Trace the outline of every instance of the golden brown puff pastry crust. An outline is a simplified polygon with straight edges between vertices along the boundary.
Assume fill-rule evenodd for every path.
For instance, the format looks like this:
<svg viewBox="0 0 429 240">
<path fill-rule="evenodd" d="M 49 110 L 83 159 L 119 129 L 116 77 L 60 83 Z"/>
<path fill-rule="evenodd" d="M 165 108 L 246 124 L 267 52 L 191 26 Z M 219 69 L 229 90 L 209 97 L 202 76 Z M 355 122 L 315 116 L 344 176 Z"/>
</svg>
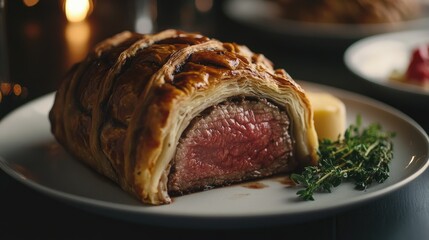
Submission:
<svg viewBox="0 0 429 240">
<path fill-rule="evenodd" d="M 134 195 L 144 203 L 157 205 L 171 202 L 167 187 L 168 175 L 180 137 L 192 120 L 206 109 L 235 96 L 247 96 L 264 98 L 284 108 L 291 119 L 295 156 L 302 166 L 316 163 L 318 142 L 314 127 L 311 106 L 303 89 L 282 69 L 274 70 L 271 62 L 261 54 L 255 54 L 244 46 L 233 43 L 226 43 L 197 34 L 170 29 L 158 33 L 145 35 L 126 31 L 118 34 L 98 44 L 86 59 L 74 66 L 61 84 L 56 94 L 54 104 L 49 115 L 52 132 L 58 141 L 74 156 L 120 185 L 122 189 Z"/>
</svg>

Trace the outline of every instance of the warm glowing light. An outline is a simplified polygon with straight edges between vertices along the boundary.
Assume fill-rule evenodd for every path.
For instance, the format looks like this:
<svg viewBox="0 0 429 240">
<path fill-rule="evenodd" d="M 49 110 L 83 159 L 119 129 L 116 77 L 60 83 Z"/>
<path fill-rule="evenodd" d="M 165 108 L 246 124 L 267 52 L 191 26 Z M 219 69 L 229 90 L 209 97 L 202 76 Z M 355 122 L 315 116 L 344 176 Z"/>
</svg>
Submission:
<svg viewBox="0 0 429 240">
<path fill-rule="evenodd" d="M 40 0 L 23 0 L 24 5 L 28 7 L 32 7 L 36 5 L 39 1 Z"/>
<path fill-rule="evenodd" d="M 39 22 L 35 21 L 29 21 L 24 23 L 23 29 L 26 37 L 31 40 L 35 40 L 39 38 L 41 35 L 41 26 Z"/>
<path fill-rule="evenodd" d="M 195 0 L 195 6 L 198 11 L 202 12 L 206 12 L 210 11 L 213 5 L 213 1 L 211 0 Z"/>
<path fill-rule="evenodd" d="M 4 82 L 3 81 L 0 85 L 0 91 L 5 95 L 9 95 L 11 91 L 12 88 L 10 83 Z"/>
<path fill-rule="evenodd" d="M 20 96 L 22 92 L 22 89 L 21 85 L 17 84 L 14 84 L 13 88 L 13 92 L 16 96 Z"/>
<path fill-rule="evenodd" d="M 75 23 L 70 23 L 66 25 L 65 32 L 65 36 L 68 47 L 69 58 L 69 64 L 75 63 L 83 59 L 86 55 L 88 50 L 90 37 L 91 33 L 90 24 L 85 21 L 81 22 Z"/>
<path fill-rule="evenodd" d="M 79 22 L 85 20 L 92 10 L 92 1 L 90 0 L 65 0 L 65 4 L 64 5 L 66 17 L 68 21 L 73 22 Z"/>
<path fill-rule="evenodd" d="M 14 96 L 22 98 L 25 98 L 27 94 L 27 89 L 19 84 L 16 83 L 14 84 L 7 82 L 1 82 L 0 85 L 0 104 L 5 96 L 6 97 L 7 97 L 13 94 Z"/>
</svg>

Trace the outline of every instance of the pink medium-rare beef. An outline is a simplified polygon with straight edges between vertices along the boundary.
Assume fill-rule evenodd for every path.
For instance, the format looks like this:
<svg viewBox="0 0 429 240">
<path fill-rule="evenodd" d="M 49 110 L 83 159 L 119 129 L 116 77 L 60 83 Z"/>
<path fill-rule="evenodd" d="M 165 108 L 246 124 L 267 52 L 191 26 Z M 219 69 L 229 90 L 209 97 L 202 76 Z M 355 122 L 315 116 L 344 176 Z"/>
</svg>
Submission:
<svg viewBox="0 0 429 240">
<path fill-rule="evenodd" d="M 243 45 L 219 41 L 196 33 L 188 33 L 173 28 L 152 34 L 142 34 L 125 31 L 98 43 L 84 60 L 74 66 L 59 86 L 49 117 L 52 133 L 60 144 L 71 154 L 99 173 L 107 177 L 143 203 L 158 205 L 171 203 L 170 193 L 178 195 L 264 177 L 281 172 L 291 172 L 303 166 L 316 164 L 318 143 L 310 103 L 304 90 L 282 69 L 274 69 L 272 62 L 260 54 L 255 53 Z"/>
<path fill-rule="evenodd" d="M 295 167 L 293 156 L 293 143 L 289 133 L 290 122 L 286 113 L 273 104 L 264 99 L 241 100 L 228 101 L 215 106 L 207 110 L 204 115 L 196 118 L 180 139 L 176 154 L 170 174 L 168 186 L 170 194 L 177 195 L 244 181 L 250 179 L 256 179 L 287 171 Z"/>
</svg>

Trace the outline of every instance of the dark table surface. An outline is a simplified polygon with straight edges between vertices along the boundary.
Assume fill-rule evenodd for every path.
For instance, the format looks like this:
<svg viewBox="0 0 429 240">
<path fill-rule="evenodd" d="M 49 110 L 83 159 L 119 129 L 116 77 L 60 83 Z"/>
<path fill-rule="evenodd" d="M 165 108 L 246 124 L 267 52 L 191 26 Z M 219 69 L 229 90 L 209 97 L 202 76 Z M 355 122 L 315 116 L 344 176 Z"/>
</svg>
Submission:
<svg viewBox="0 0 429 240">
<path fill-rule="evenodd" d="M 201 239 L 236 238 L 257 239 L 263 238 L 334 239 L 429 239 L 429 171 L 425 172 L 415 180 L 398 190 L 369 202 L 336 213 L 305 221 L 287 224 L 241 229 L 200 229 L 165 227 L 122 220 L 87 211 L 49 197 L 22 184 L 0 170 L 0 239 L 93 239 L 145 237 Z M 1 118 L 25 103 L 55 90 L 66 71 L 74 62 L 82 58 L 86 50 L 101 40 L 123 30 L 135 30 L 136 6 L 135 1 L 117 1 L 111 0 L 97 1 L 92 14 L 86 21 L 89 27 L 88 35 L 83 37 L 80 42 L 70 42 L 67 31 L 71 31 L 62 11 L 60 1 L 40 1 L 35 7 L 25 7 L 22 1 L 9 1 L 6 5 L 6 23 L 9 82 L 20 84 L 24 89 L 22 96 L 4 96 L 0 106 Z M 296 37 L 288 37 L 265 33 L 233 21 L 222 13 L 222 1 L 216 1 L 210 14 L 206 14 L 205 19 L 193 25 L 185 22 L 183 28 L 192 28 L 223 41 L 233 41 L 247 45 L 253 51 L 263 53 L 279 68 L 283 68 L 294 78 L 323 84 L 355 92 L 384 102 L 398 109 L 416 120 L 429 133 L 429 122 L 426 118 L 429 102 L 422 103 L 423 107 L 404 105 L 402 99 L 393 99 L 354 76 L 345 66 L 343 60 L 344 50 L 356 39 L 348 40 L 308 38 L 304 40 Z M 168 13 L 159 10 L 157 28 L 177 27 L 178 21 L 171 20 L 180 8 L 168 7 L 177 11 Z M 158 1 L 158 9 L 165 7 L 163 1 Z"/>
</svg>

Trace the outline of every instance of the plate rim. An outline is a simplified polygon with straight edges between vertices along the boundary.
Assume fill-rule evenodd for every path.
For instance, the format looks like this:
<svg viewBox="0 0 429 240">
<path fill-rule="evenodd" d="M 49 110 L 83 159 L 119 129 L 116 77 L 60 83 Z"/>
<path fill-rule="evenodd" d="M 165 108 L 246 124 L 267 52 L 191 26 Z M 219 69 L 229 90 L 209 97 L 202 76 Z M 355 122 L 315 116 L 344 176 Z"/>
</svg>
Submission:
<svg viewBox="0 0 429 240">
<path fill-rule="evenodd" d="M 422 166 L 416 171 L 406 178 L 394 184 L 382 188 L 377 191 L 355 197 L 350 201 L 343 202 L 339 205 L 332 205 L 328 207 L 323 207 L 319 209 L 312 209 L 308 211 L 288 213 L 280 212 L 276 214 L 271 213 L 268 215 L 259 214 L 251 215 L 233 215 L 213 216 L 189 214 L 189 215 L 160 212 L 155 212 L 147 211 L 139 206 L 120 203 L 116 203 L 73 194 L 68 192 L 54 189 L 32 180 L 27 179 L 19 173 L 8 166 L 7 160 L 0 156 L 0 168 L 12 177 L 25 185 L 51 197 L 70 203 L 77 204 L 83 208 L 93 212 L 95 209 L 108 210 L 121 214 L 115 217 L 127 219 L 127 216 L 122 216 L 124 213 L 131 214 L 135 217 L 147 216 L 158 219 L 158 224 L 170 224 L 163 221 L 168 218 L 187 219 L 178 225 L 189 226 L 190 222 L 196 227 L 207 227 L 207 222 L 215 221 L 219 223 L 220 219 L 225 222 L 214 227 L 236 227 L 242 224 L 230 224 L 244 218 L 253 223 L 247 226 L 261 226 L 261 219 L 277 219 L 279 223 L 297 222 L 307 220 L 309 215 L 313 215 L 310 219 L 316 219 L 319 217 L 326 216 L 351 207 L 360 205 L 378 198 L 401 188 L 407 184 L 413 181 L 423 173 L 429 167 L 429 155 Z M 344 97 L 359 102 L 363 100 L 378 108 L 382 106 L 384 110 L 406 121 L 426 139 L 426 144 L 429 150 L 429 137 L 422 127 L 410 117 L 404 113 L 382 102 L 353 92 L 325 85 L 309 82 L 296 80 L 305 90 L 308 85 L 324 90 L 339 92 Z M 53 93 L 49 93 L 27 103 L 11 112 L 5 118 L 14 117 L 14 112 L 22 110 L 26 106 L 30 106 L 37 101 L 52 97 Z M 291 220 L 291 217 L 301 216 L 301 219 Z M 151 223 L 146 219 L 139 219 L 140 222 Z M 178 226 L 176 221 L 174 226 Z"/>
</svg>

